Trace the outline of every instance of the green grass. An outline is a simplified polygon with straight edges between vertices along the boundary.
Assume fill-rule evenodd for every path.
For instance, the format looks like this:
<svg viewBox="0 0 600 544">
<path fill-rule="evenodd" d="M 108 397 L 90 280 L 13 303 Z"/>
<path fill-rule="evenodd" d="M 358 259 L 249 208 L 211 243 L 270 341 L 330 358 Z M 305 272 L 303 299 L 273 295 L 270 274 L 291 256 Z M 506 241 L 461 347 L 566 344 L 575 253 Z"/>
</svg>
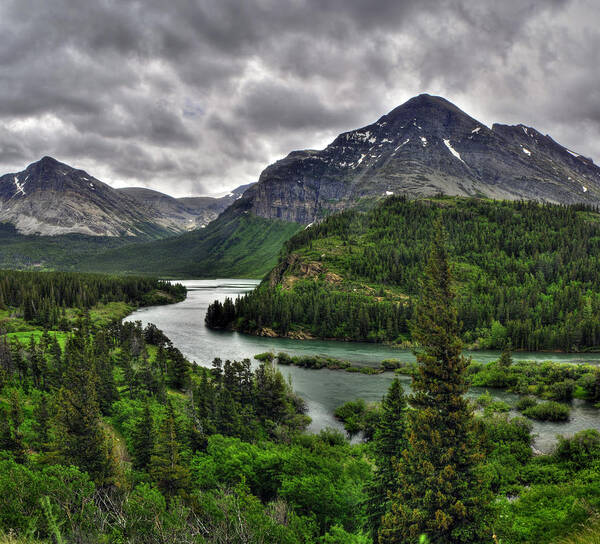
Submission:
<svg viewBox="0 0 600 544">
<path fill-rule="evenodd" d="M 43 334 L 43 330 L 35 330 L 24 332 L 7 333 L 6 336 L 8 340 L 15 339 L 19 340 L 20 342 L 24 344 L 29 342 L 31 337 L 33 336 L 37 344 Z M 62 350 L 64 349 L 68 333 L 61 331 L 49 331 L 49 335 L 56 337 Z"/>
<path fill-rule="evenodd" d="M 82 260 L 79 264 L 81 270 L 112 273 L 140 274 L 174 278 L 195 277 L 237 277 L 260 278 L 276 264 L 279 253 L 285 241 L 302 228 L 299 224 L 264 219 L 243 212 L 239 214 L 232 212 L 220 217 L 205 228 L 171 238 L 144 244 L 136 244 L 110 250 Z"/>
<path fill-rule="evenodd" d="M 557 541 L 556 544 L 600 544 L 600 517 L 596 516 L 587 523 L 579 530 L 573 534 Z"/>
<path fill-rule="evenodd" d="M 111 302 L 106 304 L 99 304 L 90 310 L 90 318 L 95 325 L 102 327 L 107 325 L 114 320 L 119 320 L 124 318 L 134 310 L 134 307 L 124 302 Z"/>
</svg>

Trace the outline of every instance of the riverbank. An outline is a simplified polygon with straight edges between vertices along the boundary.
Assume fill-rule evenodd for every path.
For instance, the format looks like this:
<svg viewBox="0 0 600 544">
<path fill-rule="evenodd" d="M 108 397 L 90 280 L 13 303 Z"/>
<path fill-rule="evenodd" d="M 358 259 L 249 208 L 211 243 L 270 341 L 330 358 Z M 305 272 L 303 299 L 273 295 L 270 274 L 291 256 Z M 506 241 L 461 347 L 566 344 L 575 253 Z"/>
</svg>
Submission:
<svg viewBox="0 0 600 544">
<path fill-rule="evenodd" d="M 215 299 L 235 298 L 253 289 L 260 282 L 246 279 L 219 279 L 182 281 L 188 290 L 186 301 L 173 305 L 141 308 L 125 319 L 129 321 L 141 320 L 143 324 L 154 323 L 166 334 L 188 359 L 208 368 L 215 357 L 232 360 L 252 359 L 255 354 L 266 352 L 284 352 L 291 356 L 319 356 L 349 361 L 353 365 L 379 367 L 382 360 L 393 359 L 409 362 L 415 362 L 414 354 L 410 351 L 377 344 L 354 342 L 333 342 L 318 340 L 305 341 L 289 339 L 260 337 L 233 332 L 215 331 L 207 328 L 204 323 L 207 306 Z M 306 402 L 308 414 L 313 419 L 308 431 L 317 433 L 326 428 L 343 429 L 333 414 L 336 408 L 348 401 L 362 398 L 367 403 L 380 401 L 395 376 L 399 376 L 406 391 L 410 388 L 410 376 L 387 372 L 365 375 L 359 372 L 348 372 L 323 368 L 319 371 L 290 365 L 279 367 L 287 379 L 291 379 L 295 390 Z M 556 435 L 572 436 L 576 432 L 589 428 L 600 429 L 598 410 L 585 401 L 575 398 L 571 405 L 571 418 L 567 423 L 534 421 L 535 447 L 544 452 L 551 451 L 556 443 Z M 600 354 L 567 354 L 528 352 L 513 352 L 514 363 L 525 360 L 541 363 L 548 361 L 564 364 L 600 364 Z M 465 351 L 465 355 L 472 358 L 473 362 L 486 365 L 500 358 L 500 352 L 483 350 L 475 352 Z M 521 396 L 510 392 L 489 387 L 493 400 L 505 402 L 514 407 Z M 467 395 L 474 400 L 485 392 L 485 388 L 475 388 Z"/>
<path fill-rule="evenodd" d="M 216 330 L 220 330 L 261 337 L 276 338 L 309 341 L 329 341 L 349 343 L 365 343 L 349 337 L 319 337 L 306 330 L 302 329 L 291 330 L 284 334 L 277 331 L 269 327 L 263 327 L 255 330 L 239 329 L 235 327 L 222 328 L 212 327 Z M 536 351 L 537 353 L 560 354 L 600 354 L 600 346 L 589 346 L 587 347 L 582 347 L 576 350 L 542 349 Z M 382 345 L 394 349 L 413 350 L 419 348 L 418 344 L 406 339 L 401 342 L 391 342 L 387 341 L 373 342 L 374 345 Z M 472 352 L 485 351 L 489 351 L 489 348 L 480 346 L 480 343 L 464 343 L 464 349 Z M 516 349 L 514 353 L 529 353 L 524 349 Z"/>
</svg>

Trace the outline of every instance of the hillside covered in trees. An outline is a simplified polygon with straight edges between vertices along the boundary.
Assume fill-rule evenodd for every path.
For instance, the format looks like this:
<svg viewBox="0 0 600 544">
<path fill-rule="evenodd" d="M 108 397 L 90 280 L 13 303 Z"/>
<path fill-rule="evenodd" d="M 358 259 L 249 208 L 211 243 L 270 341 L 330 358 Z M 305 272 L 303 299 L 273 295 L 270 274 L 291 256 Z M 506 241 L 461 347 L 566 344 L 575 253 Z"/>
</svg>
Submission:
<svg viewBox="0 0 600 544">
<path fill-rule="evenodd" d="M 511 418 L 500 403 L 489 403 L 479 415 L 466 399 L 468 360 L 461 355 L 455 299 L 444 246 L 438 242 L 431 255 L 412 330 L 422 347 L 413 374 L 413 394 L 406 397 L 398 379 L 393 382 L 380 405 L 368 406 L 368 429 L 363 442 L 352 444 L 339 431 L 327 430 L 309 435 L 305 403 L 271 362 L 214 360 L 210 367 L 193 366 L 156 326 L 121 321 L 117 304 L 141 304 L 158 289 L 169 293 L 169 287 L 153 280 L 120 279 L 61 274 L 1 273 L 5 317 L 0 338 L 0 542 L 14 544 L 86 543 L 280 544 L 362 544 L 406 542 L 440 544 L 548 544 L 575 532 L 572 542 L 588 542 L 599 534 L 593 514 L 600 506 L 600 434 L 586 430 L 569 439 L 561 439 L 551 455 L 533 456 L 531 426 L 522 418 Z M 40 300 L 50 300 L 61 309 L 58 329 L 40 313 L 24 316 L 25 304 L 37 308 Z M 176 298 L 181 290 L 174 286 L 170 294 Z M 36 296 L 25 298 L 37 284 Z M 497 363 L 509 370 L 510 360 Z M 89 288 L 89 299 L 80 297 Z"/>
<path fill-rule="evenodd" d="M 471 347 L 502 349 L 509 341 L 515 349 L 575 351 L 600 348 L 600 224 L 600 214 L 590 207 L 443 197 L 412 201 L 393 196 L 369 212 L 346 211 L 299 232 L 287 242 L 279 262 L 255 291 L 235 301 L 216 302 L 209 309 L 207 325 L 217 328 L 231 328 L 257 334 L 399 343 L 410 343 L 409 322 L 414 313 L 414 300 L 420 289 L 420 278 L 434 221 L 439 216 L 448 234 L 448 249 L 453 269 L 462 339 Z"/>
</svg>

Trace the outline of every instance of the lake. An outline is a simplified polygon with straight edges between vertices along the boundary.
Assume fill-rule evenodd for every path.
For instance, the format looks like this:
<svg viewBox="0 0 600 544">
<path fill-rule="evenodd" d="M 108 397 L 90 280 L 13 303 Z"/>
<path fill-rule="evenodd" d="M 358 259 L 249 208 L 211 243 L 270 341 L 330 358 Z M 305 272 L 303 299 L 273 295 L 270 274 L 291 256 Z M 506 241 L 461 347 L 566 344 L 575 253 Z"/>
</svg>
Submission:
<svg viewBox="0 0 600 544">
<path fill-rule="evenodd" d="M 203 322 L 208 305 L 216 299 L 234 298 L 255 288 L 259 281 L 240 279 L 182 280 L 189 292 L 185 301 L 171 305 L 142 308 L 126 318 L 133 321 L 139 320 L 144 324 L 153 323 L 167 335 L 186 357 L 202 366 L 209 366 L 214 358 L 242 360 L 266 351 L 283 351 L 293 355 L 325 355 L 366 365 L 376 366 L 384 359 L 415 360 L 414 355 L 408 350 L 377 344 L 314 340 L 305 341 L 279 338 L 258 337 L 232 332 L 209 330 Z M 361 398 L 368 402 L 380 400 L 393 378 L 393 373 L 369 375 L 324 369 L 312 370 L 287 366 L 279 366 L 285 377 L 291 376 L 293 387 L 306 401 L 312 422 L 308 430 L 316 432 L 326 427 L 343 428 L 333 416 L 335 408 L 347 401 Z M 600 429 L 599 411 L 580 400 L 574 400 L 570 421 L 565 423 L 533 422 L 536 448 L 545 452 L 550 450 L 555 442 L 557 434 L 569 435 L 586 428 Z M 573 354 L 526 352 L 513 353 L 513 359 L 578 363 L 600 363 L 600 354 Z M 489 351 L 466 352 L 474 361 L 487 362 L 498 359 L 499 352 Z M 513 404 L 519 396 L 496 390 L 489 390 L 494 398 Z M 482 391 L 474 388 L 467 394 L 472 397 L 481 395 Z M 400 377 L 408 391 L 410 383 L 410 377 Z"/>
</svg>

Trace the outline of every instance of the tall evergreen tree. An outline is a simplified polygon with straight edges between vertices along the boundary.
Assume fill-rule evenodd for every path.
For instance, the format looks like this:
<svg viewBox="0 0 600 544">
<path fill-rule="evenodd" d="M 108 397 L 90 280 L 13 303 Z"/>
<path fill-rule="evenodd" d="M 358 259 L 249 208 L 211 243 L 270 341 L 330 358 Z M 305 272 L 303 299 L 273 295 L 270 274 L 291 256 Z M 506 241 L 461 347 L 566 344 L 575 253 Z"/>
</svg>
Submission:
<svg viewBox="0 0 600 544">
<path fill-rule="evenodd" d="M 170 402 L 167 405 L 167 413 L 157 436 L 150 462 L 150 472 L 153 479 L 164 494 L 170 497 L 175 495 L 187 488 L 189 481 L 189 471 L 180 461 L 180 445 L 177 439 L 176 423 L 173 408 Z"/>
<path fill-rule="evenodd" d="M 388 511 L 391 496 L 398 486 L 395 466 L 408 444 L 407 440 L 406 417 L 406 401 L 400 380 L 395 378 L 382 401 L 382 411 L 374 434 L 373 443 L 377 467 L 373 484 L 368 489 L 369 499 L 367 505 L 367 511 L 370 527 L 373 535 L 377 535 L 383 515 Z"/>
<path fill-rule="evenodd" d="M 149 466 L 155 443 L 155 438 L 154 425 L 148 399 L 145 399 L 143 412 L 139 420 L 135 424 L 132 435 L 133 449 L 133 466 L 137 469 L 143 470 Z"/>
<path fill-rule="evenodd" d="M 55 421 L 58 433 L 54 434 L 57 438 L 56 449 L 62 463 L 76 465 L 89 473 L 98 484 L 110 483 L 114 474 L 114 468 L 110 457 L 108 442 L 101 424 L 100 411 L 97 395 L 98 380 L 91 352 L 80 329 L 69 341 L 65 353 L 67 361 L 64 383 L 57 395 L 57 410 Z"/>
<path fill-rule="evenodd" d="M 491 534 L 486 531 L 485 522 L 489 497 L 476 473 L 481 458 L 473 434 L 473 416 L 468 403 L 463 396 L 468 387 L 465 378 L 468 360 L 463 356 L 449 262 L 445 245 L 445 230 L 438 219 L 412 326 L 412 334 L 421 349 L 416 353 L 419 367 L 412 384 L 413 393 L 408 400 L 413 410 L 408 411 L 409 444 L 397 466 L 399 487 L 393 498 L 390 512 L 384 516 L 379 535 L 380 544 L 416 541 L 421 534 L 426 534 L 432 544 L 474 544 L 490 541 Z"/>
<path fill-rule="evenodd" d="M 9 451 L 13 454 L 16 461 L 21 463 L 25 461 L 25 446 L 21 429 L 24 419 L 20 398 L 17 389 L 10 392 L 9 403 L 9 408 L 7 409 L 0 405 L 0 449 L 4 449 Z"/>
</svg>

